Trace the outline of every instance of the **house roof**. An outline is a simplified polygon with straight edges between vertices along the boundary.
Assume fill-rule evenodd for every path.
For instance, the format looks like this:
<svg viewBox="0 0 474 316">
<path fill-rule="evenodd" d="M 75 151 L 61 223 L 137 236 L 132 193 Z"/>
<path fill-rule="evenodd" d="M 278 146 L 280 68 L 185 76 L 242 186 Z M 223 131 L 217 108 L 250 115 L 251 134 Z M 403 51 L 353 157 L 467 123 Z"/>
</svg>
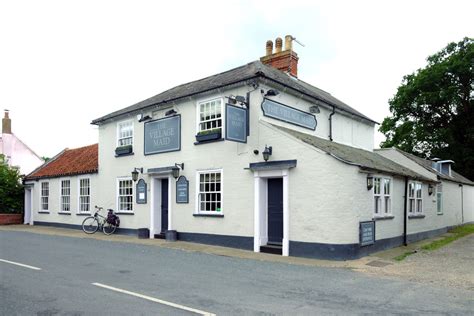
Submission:
<svg viewBox="0 0 474 316">
<path fill-rule="evenodd" d="M 374 152 L 361 149 L 323 139 L 315 136 L 303 133 L 271 124 L 275 127 L 295 137 L 300 140 L 325 152 L 335 158 L 345 163 L 356 166 L 364 170 L 371 172 L 377 172 L 394 175 L 406 176 L 411 178 L 429 182 L 433 182 L 433 180 L 428 178 L 390 160 Z"/>
<path fill-rule="evenodd" d="M 282 85 L 296 92 L 304 95 L 310 98 L 324 103 L 329 106 L 333 106 L 339 110 L 358 117 L 371 123 L 378 123 L 341 101 L 337 99 L 330 94 L 303 81 L 288 75 L 280 70 L 264 64 L 260 61 L 254 61 L 245 65 L 202 79 L 177 86 L 145 100 L 130 106 L 103 116 L 92 121 L 92 124 L 100 124 L 105 121 L 112 118 L 146 109 L 153 106 L 157 106 L 195 95 L 238 83 L 242 83 L 252 79 L 266 79 L 274 83 Z"/>
<path fill-rule="evenodd" d="M 426 169 L 434 174 L 438 175 L 438 179 L 442 179 L 470 185 L 474 185 L 474 182 L 470 180 L 458 173 L 451 169 L 451 176 L 443 174 L 432 168 L 432 161 L 425 159 L 419 157 L 409 153 L 403 151 L 397 148 L 392 148 L 394 149 L 409 159 L 413 161 Z M 449 159 L 445 161 L 450 161 Z"/>
<path fill-rule="evenodd" d="M 88 146 L 72 149 L 67 149 L 62 152 L 47 162 L 25 177 L 25 180 L 32 180 L 44 178 L 50 178 L 83 174 L 98 173 L 98 144 L 94 144 Z"/>
</svg>

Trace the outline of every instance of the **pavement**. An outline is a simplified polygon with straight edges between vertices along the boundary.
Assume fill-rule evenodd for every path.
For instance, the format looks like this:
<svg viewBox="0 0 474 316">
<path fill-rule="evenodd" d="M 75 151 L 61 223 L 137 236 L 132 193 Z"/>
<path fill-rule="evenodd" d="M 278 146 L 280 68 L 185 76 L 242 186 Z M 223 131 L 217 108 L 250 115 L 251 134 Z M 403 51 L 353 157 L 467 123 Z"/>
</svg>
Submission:
<svg viewBox="0 0 474 316">
<path fill-rule="evenodd" d="M 241 315 L 390 314 L 447 314 L 462 315 L 471 314 L 474 309 L 473 291 L 397 279 L 393 280 L 356 272 L 343 266 L 348 262 L 333 262 L 259 254 L 233 249 L 180 242 L 170 243 L 160 240 L 142 240 L 129 236 L 86 235 L 79 231 L 42 227 L 0 227 L 0 315 L 188 315 L 195 314 Z M 325 267 L 327 263 L 338 267 Z"/>
</svg>

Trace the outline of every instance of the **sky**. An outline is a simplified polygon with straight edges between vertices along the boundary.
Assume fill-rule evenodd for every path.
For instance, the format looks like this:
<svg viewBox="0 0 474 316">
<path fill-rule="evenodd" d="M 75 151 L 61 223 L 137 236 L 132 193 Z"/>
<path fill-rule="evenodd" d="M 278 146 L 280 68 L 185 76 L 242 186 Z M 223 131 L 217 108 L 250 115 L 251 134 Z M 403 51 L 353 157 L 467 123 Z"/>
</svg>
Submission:
<svg viewBox="0 0 474 316">
<path fill-rule="evenodd" d="M 50 1 L 0 0 L 0 110 L 9 109 L 13 132 L 41 156 L 52 157 L 65 148 L 74 148 L 98 142 L 98 128 L 90 124 L 92 120 L 150 97 L 175 86 L 234 68 L 262 57 L 265 53 L 265 42 L 290 34 L 305 46 L 294 45 L 299 57 L 298 77 L 327 92 L 378 122 L 390 114 L 388 100 L 394 95 L 404 76 L 426 66 L 426 58 L 445 47 L 450 42 L 458 42 L 464 37 L 474 37 L 473 19 L 474 1 L 363 1 L 263 1 L 100 1 Z M 376 133 L 375 144 L 383 140 L 383 134 Z"/>
</svg>

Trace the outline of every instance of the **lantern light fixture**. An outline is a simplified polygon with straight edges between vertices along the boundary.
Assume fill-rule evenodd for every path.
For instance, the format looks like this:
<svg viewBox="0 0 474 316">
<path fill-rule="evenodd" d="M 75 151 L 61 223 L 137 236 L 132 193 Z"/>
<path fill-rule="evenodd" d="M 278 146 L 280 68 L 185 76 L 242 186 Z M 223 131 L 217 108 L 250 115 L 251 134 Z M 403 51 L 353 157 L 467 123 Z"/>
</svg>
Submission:
<svg viewBox="0 0 474 316">
<path fill-rule="evenodd" d="M 135 183 L 138 180 L 139 172 L 142 174 L 143 174 L 143 168 L 134 168 L 134 169 L 131 174 L 132 174 L 132 179 Z"/>
<path fill-rule="evenodd" d="M 178 164 L 179 163 L 175 163 L 175 165 L 172 169 L 172 174 L 175 179 L 177 179 L 179 176 L 179 169 L 184 170 L 184 163 Z"/>
<path fill-rule="evenodd" d="M 369 175 L 367 177 L 367 189 L 370 190 L 373 188 L 374 184 L 374 180 L 373 176 Z"/>
<path fill-rule="evenodd" d="M 269 158 L 272 154 L 272 146 L 269 146 L 269 148 L 266 144 L 265 147 L 265 148 L 263 152 L 262 153 L 263 157 L 266 163 L 267 160 L 268 161 Z"/>
</svg>

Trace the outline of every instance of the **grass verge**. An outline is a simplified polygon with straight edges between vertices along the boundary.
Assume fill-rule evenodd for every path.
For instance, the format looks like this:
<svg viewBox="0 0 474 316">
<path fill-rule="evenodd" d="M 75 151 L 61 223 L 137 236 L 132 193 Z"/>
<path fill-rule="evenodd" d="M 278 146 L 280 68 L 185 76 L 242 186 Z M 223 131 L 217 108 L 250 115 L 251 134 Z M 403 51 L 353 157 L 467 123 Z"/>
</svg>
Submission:
<svg viewBox="0 0 474 316">
<path fill-rule="evenodd" d="M 434 241 L 421 247 L 423 250 L 432 251 L 440 248 L 458 239 L 468 235 L 474 233 L 474 224 L 469 224 L 461 226 L 455 228 L 448 231 L 449 233 L 453 234 L 452 236 L 448 236 L 442 239 Z"/>
<path fill-rule="evenodd" d="M 405 259 L 407 257 L 417 252 L 415 251 L 408 251 L 410 252 L 405 252 L 404 254 L 394 257 L 393 259 L 397 261 L 401 261 Z"/>
</svg>

